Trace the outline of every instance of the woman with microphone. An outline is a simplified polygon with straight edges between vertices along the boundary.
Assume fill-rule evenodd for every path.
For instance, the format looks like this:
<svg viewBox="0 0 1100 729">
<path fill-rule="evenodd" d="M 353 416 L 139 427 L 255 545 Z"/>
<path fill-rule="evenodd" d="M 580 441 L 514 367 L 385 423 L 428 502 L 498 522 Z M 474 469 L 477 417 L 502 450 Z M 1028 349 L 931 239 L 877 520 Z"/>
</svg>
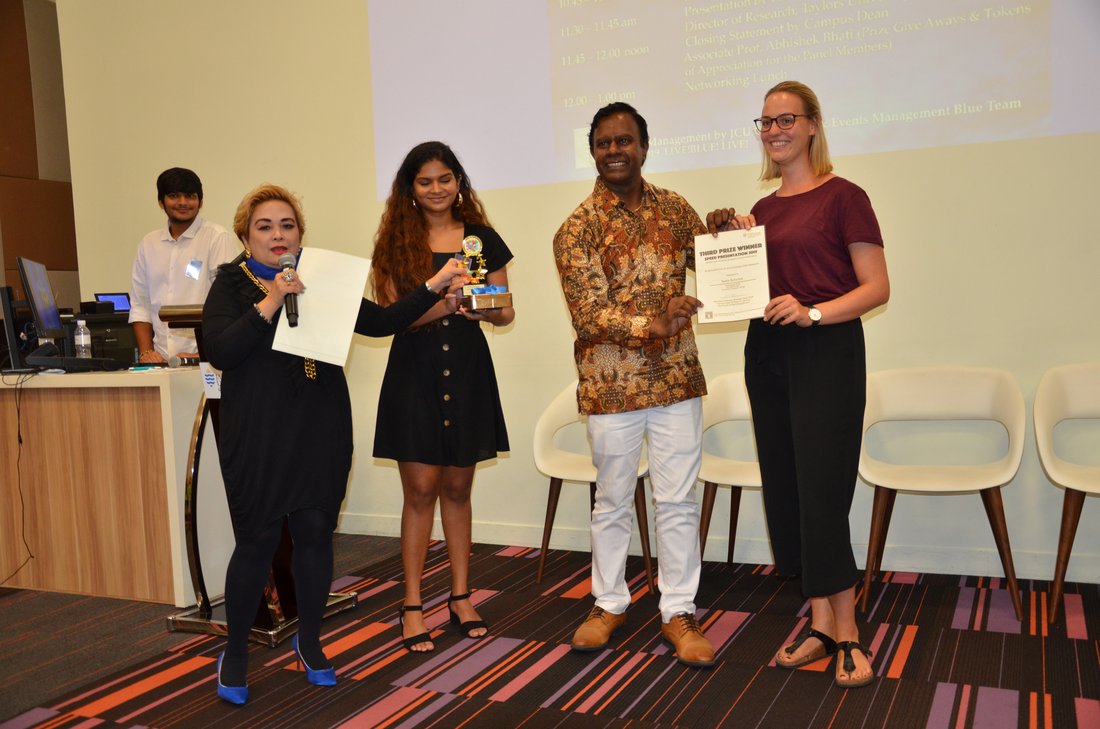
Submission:
<svg viewBox="0 0 1100 729">
<path fill-rule="evenodd" d="M 247 194 L 236 211 L 233 229 L 244 245 L 244 254 L 220 268 L 203 309 L 204 350 L 212 365 L 223 370 L 219 454 L 236 541 L 224 584 L 229 638 L 217 667 L 217 695 L 238 706 L 247 700 L 248 637 L 286 518 L 293 541 L 292 569 L 300 619 L 293 646 L 311 684 L 335 685 L 335 669 L 322 651 L 319 632 L 333 572 L 332 536 L 349 475 L 353 447 L 350 398 L 342 367 L 272 350 L 275 329 L 288 295 L 301 295 L 306 287 L 295 271 L 279 266 L 280 256 L 299 257 L 305 226 L 298 200 L 284 188 L 266 183 Z M 363 299 L 354 331 L 370 336 L 386 336 L 401 330 L 442 300 L 442 294 L 466 281 L 464 265 L 452 260 L 414 291 L 385 308 Z M 444 305 L 455 310 L 455 297 L 448 296 Z"/>
</svg>

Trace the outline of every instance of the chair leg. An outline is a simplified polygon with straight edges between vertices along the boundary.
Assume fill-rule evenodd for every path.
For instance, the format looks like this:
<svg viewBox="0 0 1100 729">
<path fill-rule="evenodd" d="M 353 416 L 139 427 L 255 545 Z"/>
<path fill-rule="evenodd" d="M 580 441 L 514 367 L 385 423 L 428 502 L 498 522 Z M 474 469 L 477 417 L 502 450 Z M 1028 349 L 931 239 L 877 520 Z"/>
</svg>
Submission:
<svg viewBox="0 0 1100 729">
<path fill-rule="evenodd" d="M 546 554 L 562 486 L 562 479 L 556 478 L 551 478 L 547 502 L 547 506 L 543 533 L 536 577 L 536 584 L 540 584 L 543 576 Z"/>
<path fill-rule="evenodd" d="M 876 573 L 883 571 L 881 566 L 885 545 L 885 537 L 891 522 L 893 509 L 896 501 L 897 491 L 893 489 L 887 489 L 887 500 L 883 524 L 883 538 L 878 548 L 875 558 L 875 563 L 874 568 Z"/>
<path fill-rule="evenodd" d="M 875 485 L 871 522 L 862 593 L 860 603 L 860 610 L 864 613 L 868 610 L 871 581 L 880 561 L 889 525 L 889 519 L 892 513 L 892 505 L 896 494 L 895 490 Z"/>
<path fill-rule="evenodd" d="M 1064 584 L 1068 564 L 1080 518 L 1086 493 L 1065 487 L 1063 508 L 1058 547 L 1054 576 L 1051 592 L 1049 622 L 1052 624 L 1056 622 L 1063 600 Z"/>
<path fill-rule="evenodd" d="M 1015 610 L 1017 619 L 1022 621 L 1024 616 L 1021 598 L 1018 587 L 1012 558 L 1000 487 L 995 487 L 981 490 L 980 492 L 1000 556 Z"/>
<path fill-rule="evenodd" d="M 657 595 L 656 586 L 654 580 L 650 544 L 644 478 L 638 478 L 635 493 L 635 500 L 636 518 L 639 529 L 644 565 L 647 581 L 651 594 Z"/>
<path fill-rule="evenodd" d="M 717 484 L 705 480 L 703 497 L 700 509 L 700 555 L 702 559 L 705 555 L 705 550 L 713 508 L 716 496 Z"/>
<path fill-rule="evenodd" d="M 739 515 L 739 508 L 742 492 L 742 488 L 735 485 L 730 488 L 729 538 L 728 536 L 728 543 L 727 563 L 732 565 L 736 536 L 736 532 Z"/>
</svg>

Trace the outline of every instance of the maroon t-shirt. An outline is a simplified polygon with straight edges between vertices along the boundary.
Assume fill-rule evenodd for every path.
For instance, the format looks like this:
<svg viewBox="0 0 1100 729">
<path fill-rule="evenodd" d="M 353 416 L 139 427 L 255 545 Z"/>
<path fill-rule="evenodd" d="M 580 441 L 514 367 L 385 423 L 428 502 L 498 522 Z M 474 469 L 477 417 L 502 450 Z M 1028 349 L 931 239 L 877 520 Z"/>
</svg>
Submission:
<svg viewBox="0 0 1100 729">
<path fill-rule="evenodd" d="M 862 242 L 884 246 L 880 228 L 869 199 L 864 190 L 844 178 L 834 177 L 813 190 L 789 197 L 779 197 L 774 193 L 758 201 L 751 210 L 757 224 L 766 226 L 767 251 L 771 298 L 788 293 L 806 306 L 834 299 L 854 289 L 858 284 L 848 248 L 851 243 Z"/>
</svg>

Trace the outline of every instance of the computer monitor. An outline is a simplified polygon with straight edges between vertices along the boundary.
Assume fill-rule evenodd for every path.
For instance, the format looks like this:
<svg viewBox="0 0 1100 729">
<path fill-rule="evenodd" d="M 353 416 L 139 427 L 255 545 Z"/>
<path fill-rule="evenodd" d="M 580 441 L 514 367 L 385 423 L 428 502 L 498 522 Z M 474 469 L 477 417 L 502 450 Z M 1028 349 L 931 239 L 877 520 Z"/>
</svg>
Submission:
<svg viewBox="0 0 1100 729">
<path fill-rule="evenodd" d="M 130 298 L 128 293 L 95 293 L 95 300 L 98 302 L 109 302 L 113 304 L 115 312 L 128 312 L 131 308 Z"/>
<path fill-rule="evenodd" d="M 18 257 L 17 264 L 28 304 L 33 316 L 38 337 L 48 339 L 64 339 L 66 335 L 53 294 L 45 266 L 28 258 Z"/>
<path fill-rule="evenodd" d="M 25 306 L 25 302 L 14 298 L 11 287 L 4 286 L 0 288 L 0 312 L 4 318 L 2 323 L 6 348 L 0 356 L 0 373 L 6 374 L 13 373 L 21 374 L 35 372 L 35 368 L 24 366 L 20 350 L 20 340 L 18 334 L 20 328 L 17 324 L 16 310 L 21 306 Z"/>
</svg>

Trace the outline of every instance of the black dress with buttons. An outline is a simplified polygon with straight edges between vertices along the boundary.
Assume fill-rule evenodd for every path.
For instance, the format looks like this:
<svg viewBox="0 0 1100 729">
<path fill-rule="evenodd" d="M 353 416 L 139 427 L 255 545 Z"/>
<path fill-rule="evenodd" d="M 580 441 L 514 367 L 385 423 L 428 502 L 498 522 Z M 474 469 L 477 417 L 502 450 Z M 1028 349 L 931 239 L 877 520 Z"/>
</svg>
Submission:
<svg viewBox="0 0 1100 729">
<path fill-rule="evenodd" d="M 395 336 L 380 393 L 373 456 L 380 458 L 434 465 L 466 467 L 496 457 L 497 453 L 510 450 L 492 358 L 480 323 L 455 314 Z M 463 236 L 476 235 L 482 240 L 485 268 L 491 272 L 501 269 L 512 259 L 512 254 L 500 236 L 489 227 L 467 225 Z M 433 265 L 438 270 L 454 255 L 450 253 L 433 253 Z"/>
</svg>

